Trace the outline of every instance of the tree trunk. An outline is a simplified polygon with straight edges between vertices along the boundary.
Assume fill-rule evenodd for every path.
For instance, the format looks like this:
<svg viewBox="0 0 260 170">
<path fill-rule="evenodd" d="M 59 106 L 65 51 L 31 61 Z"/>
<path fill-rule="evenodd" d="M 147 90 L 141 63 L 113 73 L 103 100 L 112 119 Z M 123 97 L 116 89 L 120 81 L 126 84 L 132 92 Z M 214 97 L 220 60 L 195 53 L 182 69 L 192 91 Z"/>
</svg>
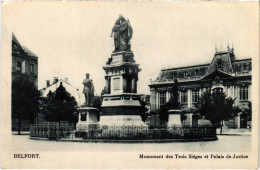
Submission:
<svg viewBox="0 0 260 170">
<path fill-rule="evenodd" d="M 18 121 L 18 135 L 22 134 L 21 133 L 21 118 L 19 118 Z"/>
</svg>

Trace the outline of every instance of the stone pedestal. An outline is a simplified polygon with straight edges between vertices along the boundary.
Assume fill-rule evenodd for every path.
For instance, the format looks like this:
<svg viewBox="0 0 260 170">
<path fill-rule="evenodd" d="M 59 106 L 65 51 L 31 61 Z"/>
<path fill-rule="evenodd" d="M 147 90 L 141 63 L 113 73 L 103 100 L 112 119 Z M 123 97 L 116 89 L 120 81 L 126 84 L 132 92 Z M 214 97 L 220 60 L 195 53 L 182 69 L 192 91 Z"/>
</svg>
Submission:
<svg viewBox="0 0 260 170">
<path fill-rule="evenodd" d="M 168 127 L 173 126 L 182 126 L 181 119 L 181 111 L 176 109 L 177 110 L 170 110 L 168 111 L 169 115 L 168 124 L 167 123 Z"/>
<path fill-rule="evenodd" d="M 92 128 L 98 126 L 99 126 L 98 121 L 98 109 L 93 107 L 82 107 L 78 109 L 79 113 L 79 119 L 77 124 L 76 125 L 76 131 L 79 132 L 88 132 L 90 128 Z"/>
<path fill-rule="evenodd" d="M 126 93 L 122 93 L 124 94 L 114 95 L 108 95 L 108 94 L 103 96 L 102 109 L 102 113 L 100 117 L 100 121 L 99 122 L 100 126 L 106 125 L 111 126 L 115 125 L 116 126 L 147 126 L 142 120 L 140 115 L 141 113 L 141 106 L 139 100 L 139 96 L 138 94 Z"/>
<path fill-rule="evenodd" d="M 103 98 L 101 109 L 102 113 L 100 117 L 100 121 L 99 123 L 101 127 L 105 125 L 110 126 L 118 126 L 116 127 L 125 126 L 147 126 L 142 120 L 140 115 L 141 111 L 141 106 L 139 100 L 141 95 L 137 94 L 137 90 L 138 72 L 142 70 L 139 68 L 139 64 L 135 64 L 134 55 L 132 51 L 122 51 L 118 52 L 111 53 L 111 56 L 106 64 L 103 68 L 106 73 L 106 79 L 110 79 L 105 86 L 110 87 L 110 92 L 102 96 Z"/>
<path fill-rule="evenodd" d="M 105 125 L 110 126 L 117 126 L 115 127 L 122 126 L 147 126 L 142 120 L 140 116 L 141 115 L 113 115 L 109 116 L 101 116 L 99 124 L 100 126 L 101 127 Z"/>
</svg>

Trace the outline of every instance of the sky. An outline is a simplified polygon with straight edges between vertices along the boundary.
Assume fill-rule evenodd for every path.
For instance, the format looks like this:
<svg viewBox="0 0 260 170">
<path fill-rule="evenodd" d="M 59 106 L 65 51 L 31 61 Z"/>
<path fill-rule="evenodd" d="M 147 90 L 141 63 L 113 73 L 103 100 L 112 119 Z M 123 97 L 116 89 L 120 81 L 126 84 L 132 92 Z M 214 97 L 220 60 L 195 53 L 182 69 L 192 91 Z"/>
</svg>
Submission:
<svg viewBox="0 0 260 170">
<path fill-rule="evenodd" d="M 53 81 L 53 77 L 64 78 L 68 78 L 71 84 L 82 91 L 83 87 L 82 82 L 88 72 L 95 86 L 95 93 L 99 95 L 105 85 L 105 73 L 102 68 L 105 64 L 114 49 L 113 40 L 110 36 L 112 27 L 120 14 L 129 19 L 133 29 L 133 36 L 131 42 L 132 50 L 134 54 L 134 58 L 142 70 L 139 74 L 138 89 L 138 93 L 149 94 L 149 89 L 150 79 L 155 80 L 162 68 L 167 68 L 200 64 L 210 63 L 214 55 L 216 44 L 219 49 L 225 50 L 228 43 L 234 46 L 235 56 L 239 59 L 257 57 L 256 49 L 258 45 L 258 39 L 259 35 L 258 28 L 259 23 L 258 12 L 259 7 L 252 3 L 212 2 L 191 2 L 187 3 L 183 2 L 155 2 L 151 3 L 145 2 L 128 3 L 124 2 L 103 3 L 73 2 L 17 2 L 13 3 L 5 4 L 3 10 L 3 14 L 2 30 L 11 35 L 11 31 L 15 34 L 19 42 L 31 50 L 39 57 L 38 62 L 38 81 L 39 89 L 46 87 L 46 80 Z"/>
</svg>

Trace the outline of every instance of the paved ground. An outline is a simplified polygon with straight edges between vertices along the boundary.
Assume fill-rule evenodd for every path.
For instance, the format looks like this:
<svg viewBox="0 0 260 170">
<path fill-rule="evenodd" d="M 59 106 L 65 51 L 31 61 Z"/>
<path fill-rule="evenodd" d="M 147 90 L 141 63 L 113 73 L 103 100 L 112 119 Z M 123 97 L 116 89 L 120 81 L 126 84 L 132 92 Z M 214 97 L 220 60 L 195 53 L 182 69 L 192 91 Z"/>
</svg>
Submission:
<svg viewBox="0 0 260 170">
<path fill-rule="evenodd" d="M 245 129 L 247 128 L 243 129 L 231 129 L 223 128 L 222 130 L 222 134 L 225 135 L 251 135 L 251 129 Z M 217 133 L 219 136 L 220 132 L 220 128 L 217 129 Z"/>
<path fill-rule="evenodd" d="M 243 152 L 251 150 L 251 135 L 246 134 L 244 135 L 218 135 L 219 140 L 215 141 L 195 142 L 188 142 L 166 143 L 136 143 L 132 144 L 116 143 L 92 143 L 70 142 L 44 141 L 34 140 L 29 139 L 29 135 L 12 135 L 12 147 L 14 151 L 58 151 L 56 152 L 65 151 L 73 151 L 82 152 L 80 151 L 89 152 L 93 151 L 122 152 L 175 152 Z"/>
</svg>

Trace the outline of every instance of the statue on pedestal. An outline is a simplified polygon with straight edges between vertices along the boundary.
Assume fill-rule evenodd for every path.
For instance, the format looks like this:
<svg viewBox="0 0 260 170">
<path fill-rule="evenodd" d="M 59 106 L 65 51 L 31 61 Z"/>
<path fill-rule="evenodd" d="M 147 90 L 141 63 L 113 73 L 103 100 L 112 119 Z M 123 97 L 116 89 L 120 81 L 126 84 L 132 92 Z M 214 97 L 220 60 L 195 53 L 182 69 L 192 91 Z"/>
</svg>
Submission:
<svg viewBox="0 0 260 170">
<path fill-rule="evenodd" d="M 89 75 L 87 72 L 86 77 L 87 78 L 83 80 L 83 86 L 84 84 L 83 92 L 85 96 L 85 102 L 86 106 L 90 106 L 91 105 L 91 101 L 94 96 L 94 86 L 92 80 L 93 79 L 89 79 Z"/>
<path fill-rule="evenodd" d="M 118 19 L 116 21 L 111 33 L 111 37 L 112 37 L 114 33 L 114 40 L 115 50 L 113 51 L 131 51 L 130 39 L 132 38 L 133 31 L 131 26 L 129 20 L 126 20 L 121 14 Z"/>
</svg>

